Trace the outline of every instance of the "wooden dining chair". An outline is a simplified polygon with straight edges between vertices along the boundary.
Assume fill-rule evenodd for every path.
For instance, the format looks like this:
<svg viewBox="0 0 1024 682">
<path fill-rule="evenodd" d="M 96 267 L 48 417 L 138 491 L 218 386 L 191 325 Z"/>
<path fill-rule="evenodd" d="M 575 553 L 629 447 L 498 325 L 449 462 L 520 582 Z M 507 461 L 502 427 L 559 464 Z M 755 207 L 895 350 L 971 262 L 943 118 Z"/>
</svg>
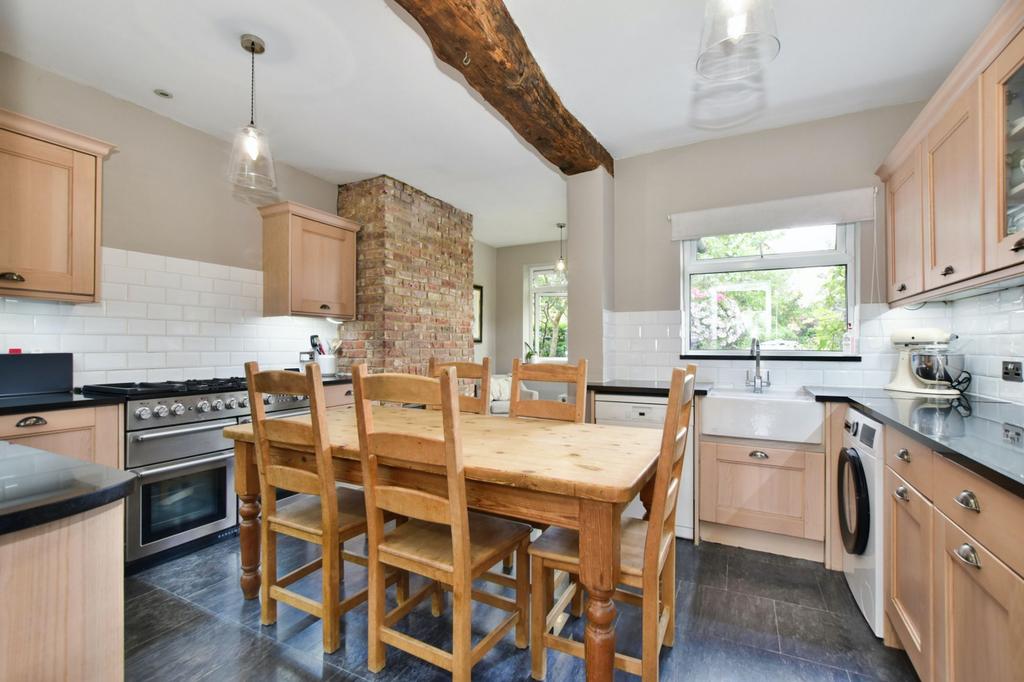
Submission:
<svg viewBox="0 0 1024 682">
<path fill-rule="evenodd" d="M 332 653 L 340 646 L 340 616 L 367 599 L 368 590 L 364 589 L 340 602 L 339 598 L 344 560 L 367 566 L 366 558 L 344 551 L 342 543 L 367 532 L 363 492 L 336 485 L 326 422 L 324 391 L 319 366 L 314 363 L 307 364 L 304 373 L 288 371 L 260 371 L 257 362 L 247 362 L 245 366 L 257 458 L 263 515 L 261 530 L 262 565 L 261 592 L 261 623 L 267 626 L 276 622 L 278 600 L 322 619 L 324 651 Z M 281 577 L 277 577 L 276 540 L 279 533 L 322 546 L 322 556 Z M 262 394 L 309 396 L 312 423 L 267 419 Z M 320 602 L 285 588 L 318 569 L 322 569 L 322 597 Z M 276 489 L 282 489 L 301 494 L 276 502 Z"/>
<path fill-rule="evenodd" d="M 438 379 L 402 374 L 368 375 L 364 364 L 352 368 L 368 525 L 369 564 L 368 668 L 377 673 L 385 667 L 385 645 L 390 645 L 449 671 L 457 682 L 470 682 L 472 667 L 514 626 L 516 646 L 524 649 L 528 643 L 528 575 L 521 570 L 513 583 L 507 576 L 496 576 L 515 586 L 515 601 L 493 593 L 474 590 L 471 583 L 504 557 L 516 552 L 519 566 L 526 566 L 530 526 L 468 511 L 458 405 L 457 371 L 450 367 L 442 369 Z M 407 570 L 439 583 L 452 592 L 452 652 L 448 652 L 411 637 L 391 627 L 436 589 L 432 581 L 389 612 L 385 611 L 383 574 L 386 566 Z M 393 421 L 400 408 L 389 407 L 373 408 L 372 402 L 441 405 L 435 430 L 427 433 L 377 430 L 374 418 L 389 410 L 388 418 Z M 473 599 L 511 613 L 473 646 L 471 636 L 471 608 Z M 409 521 L 391 531 L 383 530 L 386 511 L 408 517 Z M 424 468 L 440 475 L 429 478 L 431 490 L 409 487 L 404 481 L 422 478 Z"/>
<path fill-rule="evenodd" d="M 515 357 L 512 367 L 512 379 L 509 412 L 509 417 L 530 417 L 583 423 L 585 414 L 587 375 L 587 360 L 582 358 L 576 365 L 556 364 L 525 364 Z M 571 383 L 575 385 L 574 390 L 575 402 L 564 403 L 559 401 L 542 399 L 521 400 L 521 381 L 556 383 Z"/>
<path fill-rule="evenodd" d="M 641 589 L 641 594 L 621 589 L 616 590 L 614 599 L 641 607 L 642 635 L 642 655 L 640 659 L 619 653 L 615 653 L 615 667 L 642 677 L 643 682 L 655 682 L 658 678 L 659 653 L 661 645 L 672 646 L 675 626 L 675 515 L 683 468 L 694 392 L 696 365 L 690 365 L 685 372 L 680 367 L 673 370 L 660 450 L 657 462 L 651 501 L 646 519 L 622 518 L 621 523 L 621 585 Z M 536 681 L 545 679 L 547 649 L 551 648 L 579 657 L 584 657 L 584 644 L 554 633 L 562 613 L 579 588 L 579 537 L 576 531 L 552 527 L 530 546 L 532 587 L 531 646 L 531 675 Z M 565 571 L 577 578 L 551 609 L 545 598 L 548 580 L 554 568 Z"/>
<path fill-rule="evenodd" d="M 455 369 L 460 380 L 471 379 L 480 383 L 476 385 L 475 395 L 470 396 L 459 392 L 459 411 L 480 414 L 489 414 L 491 374 L 489 357 L 484 357 L 481 363 L 442 361 L 433 356 L 429 359 L 428 368 L 428 377 L 439 378 L 444 367 L 451 367 Z"/>
</svg>

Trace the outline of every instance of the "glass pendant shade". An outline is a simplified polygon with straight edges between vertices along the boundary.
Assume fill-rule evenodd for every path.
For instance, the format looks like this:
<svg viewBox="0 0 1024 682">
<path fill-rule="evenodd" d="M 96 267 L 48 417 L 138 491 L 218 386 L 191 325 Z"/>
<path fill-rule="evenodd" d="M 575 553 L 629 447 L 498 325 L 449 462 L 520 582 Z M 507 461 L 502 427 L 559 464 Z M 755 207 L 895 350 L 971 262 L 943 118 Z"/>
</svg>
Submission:
<svg viewBox="0 0 1024 682">
<path fill-rule="evenodd" d="M 229 180 L 238 187 L 265 192 L 273 191 L 276 187 L 276 179 L 274 166 L 267 136 L 263 131 L 252 125 L 240 127 L 234 138 L 229 169 Z"/>
<path fill-rule="evenodd" d="M 696 67 L 697 72 L 705 78 L 713 80 L 735 80 L 751 76 L 778 55 L 780 47 L 773 9 L 770 0 L 707 0 L 700 50 Z"/>
<path fill-rule="evenodd" d="M 556 270 L 560 272 L 564 272 L 566 268 L 566 265 L 564 259 L 560 257 L 557 263 L 556 264 Z"/>
</svg>

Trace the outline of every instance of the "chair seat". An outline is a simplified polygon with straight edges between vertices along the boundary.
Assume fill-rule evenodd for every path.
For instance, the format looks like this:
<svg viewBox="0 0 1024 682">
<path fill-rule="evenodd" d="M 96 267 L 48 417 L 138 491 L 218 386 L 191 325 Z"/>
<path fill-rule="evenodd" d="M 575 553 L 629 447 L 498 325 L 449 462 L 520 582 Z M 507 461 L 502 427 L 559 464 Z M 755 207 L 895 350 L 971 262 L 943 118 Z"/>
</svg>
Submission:
<svg viewBox="0 0 1024 682">
<path fill-rule="evenodd" d="M 531 544 L 529 551 L 531 555 L 563 564 L 579 565 L 579 535 L 577 531 L 552 526 L 543 532 L 539 538 Z M 648 521 L 634 518 L 622 518 L 621 529 L 620 553 L 621 557 L 620 572 L 625 577 L 642 578 L 643 570 L 643 560 Z M 660 551 L 665 552 L 668 544 L 675 541 L 671 533 L 666 533 L 662 539 Z"/>
<path fill-rule="evenodd" d="M 385 535 L 379 547 L 382 562 L 389 563 L 389 556 L 399 559 L 401 564 L 415 563 L 428 566 L 442 573 L 453 573 L 451 527 L 418 520 L 411 519 Z M 470 558 L 471 570 L 474 576 L 492 566 L 506 555 L 521 541 L 528 538 L 532 529 L 529 525 L 487 515 L 470 512 L 468 516 L 470 540 Z"/>
<path fill-rule="evenodd" d="M 276 513 L 268 517 L 268 521 L 274 530 L 283 530 L 292 529 L 309 534 L 322 535 L 322 514 L 319 496 L 299 494 L 278 503 Z M 338 524 L 340 533 L 343 538 L 352 534 L 365 532 L 366 524 L 364 495 L 362 491 L 338 486 L 335 491 L 338 508 Z"/>
</svg>

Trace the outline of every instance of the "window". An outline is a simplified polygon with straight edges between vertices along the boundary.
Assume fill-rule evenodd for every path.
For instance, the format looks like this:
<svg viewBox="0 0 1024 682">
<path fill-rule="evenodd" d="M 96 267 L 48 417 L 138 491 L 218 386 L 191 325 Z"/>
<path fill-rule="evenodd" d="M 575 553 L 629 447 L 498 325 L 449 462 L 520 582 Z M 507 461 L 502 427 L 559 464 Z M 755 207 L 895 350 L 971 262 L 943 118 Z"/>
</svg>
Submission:
<svg viewBox="0 0 1024 682">
<path fill-rule="evenodd" d="M 527 296 L 529 330 L 526 353 L 532 352 L 535 361 L 567 360 L 567 331 L 568 327 L 567 306 L 567 279 L 564 271 L 560 272 L 553 266 L 530 267 L 527 274 L 528 298 Z"/>
<path fill-rule="evenodd" d="M 748 354 L 752 338 L 759 338 L 763 351 L 787 354 L 825 354 L 842 352 L 842 340 L 852 316 L 855 286 L 855 233 L 852 225 L 822 225 L 706 237 L 682 243 L 683 267 L 684 346 L 688 354 Z"/>
</svg>

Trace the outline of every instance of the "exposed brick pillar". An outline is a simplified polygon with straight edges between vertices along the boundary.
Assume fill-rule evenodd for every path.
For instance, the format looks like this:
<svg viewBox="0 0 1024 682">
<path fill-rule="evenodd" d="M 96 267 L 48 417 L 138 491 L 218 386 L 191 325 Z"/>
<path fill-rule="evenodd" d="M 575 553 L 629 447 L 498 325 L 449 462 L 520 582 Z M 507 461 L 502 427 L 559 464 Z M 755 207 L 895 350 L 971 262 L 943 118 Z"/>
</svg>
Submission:
<svg viewBox="0 0 1024 682">
<path fill-rule="evenodd" d="M 340 365 L 345 368 L 364 360 L 372 371 L 424 372 L 431 354 L 447 359 L 473 361 L 472 316 L 473 248 L 471 215 L 388 176 L 381 176 L 339 187 L 338 215 L 358 221 L 362 226 L 357 238 L 357 320 L 343 324 Z"/>
</svg>

